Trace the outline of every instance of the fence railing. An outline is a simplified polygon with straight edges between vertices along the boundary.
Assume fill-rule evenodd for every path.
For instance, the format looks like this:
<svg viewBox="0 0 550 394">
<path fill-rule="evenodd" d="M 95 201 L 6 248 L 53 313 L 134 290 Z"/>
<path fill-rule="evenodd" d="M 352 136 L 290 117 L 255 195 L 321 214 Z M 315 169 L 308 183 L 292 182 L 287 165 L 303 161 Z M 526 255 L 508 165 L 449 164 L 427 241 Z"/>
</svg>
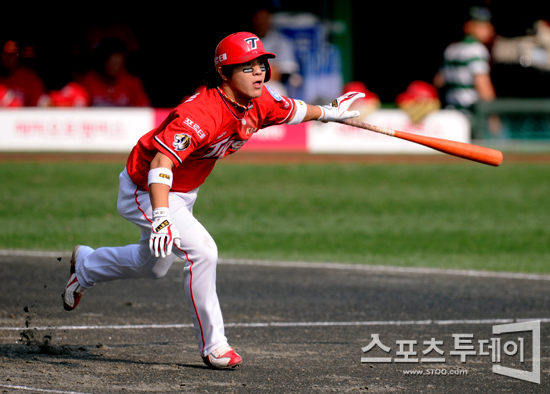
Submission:
<svg viewBox="0 0 550 394">
<path fill-rule="evenodd" d="M 550 140 L 550 99 L 514 99 L 502 98 L 489 102 L 481 102 L 476 105 L 472 122 L 472 137 L 475 139 L 517 139 L 540 140 Z"/>
</svg>

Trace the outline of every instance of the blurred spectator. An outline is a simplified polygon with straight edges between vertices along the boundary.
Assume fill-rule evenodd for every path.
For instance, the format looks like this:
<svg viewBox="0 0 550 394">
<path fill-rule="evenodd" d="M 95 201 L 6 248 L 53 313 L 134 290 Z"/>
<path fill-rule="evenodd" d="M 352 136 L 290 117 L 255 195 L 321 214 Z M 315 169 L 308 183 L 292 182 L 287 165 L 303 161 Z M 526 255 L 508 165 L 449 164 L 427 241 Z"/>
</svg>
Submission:
<svg viewBox="0 0 550 394">
<path fill-rule="evenodd" d="M 540 19 L 534 22 L 533 26 L 529 34 L 511 38 L 499 36 L 496 37 L 492 48 L 492 53 L 495 63 L 518 64 L 525 68 L 532 67 L 546 72 L 550 71 L 550 25 L 548 21 Z"/>
<path fill-rule="evenodd" d="M 118 21 L 113 21 L 112 23 L 100 24 L 94 24 L 87 27 L 84 33 L 83 40 L 84 38 L 84 47 L 81 49 L 87 52 L 92 51 L 99 46 L 104 39 L 111 38 L 117 38 L 125 43 L 127 53 L 134 53 L 139 49 L 140 43 L 134 33 L 133 29 L 129 23 Z"/>
<path fill-rule="evenodd" d="M 9 108 L 22 107 L 24 104 L 22 99 L 16 95 L 12 89 L 3 84 L 0 84 L 0 108 Z"/>
<path fill-rule="evenodd" d="M 295 56 L 295 50 L 293 42 L 282 33 L 272 27 L 272 12 L 267 8 L 261 8 L 254 13 L 252 19 L 252 32 L 256 34 L 261 40 L 266 51 L 277 54 L 276 58 L 270 60 L 271 74 L 271 80 L 266 84 L 282 95 L 288 95 L 287 84 L 292 84 L 295 86 L 299 86 L 301 82 L 301 77 L 299 73 L 299 64 Z"/>
<path fill-rule="evenodd" d="M 417 123 L 423 120 L 429 114 L 440 109 L 441 108 L 441 104 L 437 90 L 433 84 L 418 80 L 410 83 L 405 91 L 396 96 L 396 102 L 397 106 L 407 113 L 413 123 Z"/>
<path fill-rule="evenodd" d="M 354 92 L 360 92 L 365 94 L 365 98 L 358 99 L 350 106 L 350 110 L 356 110 L 360 111 L 360 116 L 356 119 L 359 121 L 364 121 L 371 113 L 380 108 L 381 104 L 379 97 L 376 93 L 369 91 L 367 87 L 363 82 L 357 81 L 353 81 L 345 84 L 343 89 L 343 93 Z"/>
<path fill-rule="evenodd" d="M 434 78 L 434 84 L 438 89 L 442 89 L 442 99 L 447 107 L 464 110 L 468 113 L 477 101 L 492 101 L 495 97 L 495 90 L 490 75 L 490 54 L 486 45 L 490 43 L 494 36 L 494 28 L 491 21 L 491 12 L 485 7 L 472 7 L 469 11 L 469 17 L 463 25 L 464 38 L 460 41 L 450 44 L 444 51 L 443 66 Z"/>
<path fill-rule="evenodd" d="M 90 105 L 90 97 L 87 90 L 81 84 L 74 82 L 68 82 L 65 86 L 58 90 L 51 90 L 47 93 L 42 95 L 39 100 L 38 105 L 42 107 L 86 107 Z"/>
<path fill-rule="evenodd" d="M 26 65 L 34 69 L 35 65 L 36 53 L 35 47 L 32 45 L 26 45 L 21 48 L 20 55 L 21 63 Z"/>
<path fill-rule="evenodd" d="M 76 81 L 85 87 L 90 96 L 90 106 L 106 107 L 110 106 L 121 107 L 143 107 L 151 105 L 151 101 L 144 88 L 140 78 L 131 74 L 127 71 L 125 62 L 127 53 L 124 41 L 113 37 L 109 37 L 102 40 L 94 52 L 93 63 L 93 68 L 88 71 Z"/>
<path fill-rule="evenodd" d="M 15 96 L 17 102 L 22 102 L 24 106 L 36 106 L 39 98 L 45 91 L 45 86 L 43 81 L 36 71 L 27 65 L 22 63 L 20 57 L 20 48 L 17 41 L 9 40 L 4 43 L 0 57 L 0 83 L 9 89 Z"/>
<path fill-rule="evenodd" d="M 296 12 L 287 11 L 272 13 L 271 18 L 275 31 L 281 32 L 293 44 L 296 60 L 299 66 L 299 74 L 295 73 L 288 80 L 287 88 L 289 96 L 301 99 L 310 103 L 322 105 L 332 100 L 333 97 L 341 94 L 344 84 L 342 68 L 342 58 L 340 48 L 330 41 L 330 35 L 334 28 L 333 24 L 310 12 Z M 276 60 L 280 58 L 279 52 L 275 52 L 277 56 Z"/>
</svg>

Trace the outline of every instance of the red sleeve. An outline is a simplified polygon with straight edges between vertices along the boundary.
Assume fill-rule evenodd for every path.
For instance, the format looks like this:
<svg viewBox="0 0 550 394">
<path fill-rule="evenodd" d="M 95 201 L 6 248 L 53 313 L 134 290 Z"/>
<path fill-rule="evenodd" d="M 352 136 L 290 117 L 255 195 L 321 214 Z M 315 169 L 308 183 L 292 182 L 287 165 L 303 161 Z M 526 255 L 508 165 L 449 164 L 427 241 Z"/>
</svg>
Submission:
<svg viewBox="0 0 550 394">
<path fill-rule="evenodd" d="M 170 158 L 176 167 L 180 165 L 192 152 L 202 145 L 205 134 L 191 116 L 181 114 L 177 114 L 173 120 L 159 133 L 155 135 L 153 142 L 154 146 L 165 155 Z"/>
<path fill-rule="evenodd" d="M 5 83 L 14 90 L 22 92 L 24 96 L 24 106 L 36 106 L 41 95 L 47 92 L 46 91 L 44 83 L 40 76 L 32 69 L 25 67 L 21 67 L 15 71 L 14 75 Z"/>
<path fill-rule="evenodd" d="M 294 108 L 294 101 L 291 99 L 284 96 L 280 95 L 267 86 L 264 86 L 264 90 L 262 94 L 260 102 L 266 109 L 266 115 L 264 116 L 261 128 L 263 128 L 274 125 L 278 125 L 286 122 L 292 115 Z"/>
</svg>

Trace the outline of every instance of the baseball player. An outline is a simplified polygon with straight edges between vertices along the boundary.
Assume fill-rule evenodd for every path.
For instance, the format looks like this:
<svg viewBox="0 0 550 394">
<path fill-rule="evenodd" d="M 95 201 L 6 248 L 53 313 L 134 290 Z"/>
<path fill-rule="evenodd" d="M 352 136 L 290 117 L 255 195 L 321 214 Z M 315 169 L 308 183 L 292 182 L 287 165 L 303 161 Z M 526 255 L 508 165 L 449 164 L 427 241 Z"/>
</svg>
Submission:
<svg viewBox="0 0 550 394">
<path fill-rule="evenodd" d="M 216 291 L 216 269 L 218 254 L 215 242 L 209 233 L 193 215 L 193 208 L 200 186 L 211 172 L 217 160 L 236 152 L 257 132 L 266 127 L 285 123 L 292 125 L 311 120 L 336 121 L 358 116 L 360 112 L 347 110 L 354 100 L 363 97 L 362 93 L 350 92 L 334 100 L 330 105 L 315 106 L 279 95 L 265 86 L 270 77 L 269 59 L 276 55 L 266 52 L 259 38 L 252 33 L 240 32 L 224 38 L 216 47 L 214 60 L 215 70 L 207 78 L 206 89 L 176 107 L 158 127 L 141 137 L 129 155 L 126 166 L 119 177 L 120 184 L 117 206 L 120 215 L 141 228 L 141 238 L 138 244 L 119 247 L 102 247 L 95 250 L 88 246 L 76 245 L 72 254 L 69 279 L 62 295 L 65 310 L 70 311 L 76 308 L 84 292 L 95 284 L 119 279 L 140 278 L 162 278 L 166 273 L 177 256 L 184 261 L 184 284 L 186 297 L 193 322 L 199 349 L 205 364 L 214 369 L 235 368 L 243 359 L 228 345 L 221 311 Z"/>
<path fill-rule="evenodd" d="M 491 12 L 486 7 L 470 7 L 468 17 L 463 26 L 464 36 L 461 41 L 452 43 L 444 50 L 442 67 L 434 77 L 434 85 L 439 89 L 444 89 L 443 99 L 446 107 L 459 109 L 470 115 L 474 104 L 480 101 L 493 101 L 496 96 L 490 73 L 490 52 L 486 46 L 491 42 L 494 36 L 494 27 L 491 22 Z"/>
</svg>

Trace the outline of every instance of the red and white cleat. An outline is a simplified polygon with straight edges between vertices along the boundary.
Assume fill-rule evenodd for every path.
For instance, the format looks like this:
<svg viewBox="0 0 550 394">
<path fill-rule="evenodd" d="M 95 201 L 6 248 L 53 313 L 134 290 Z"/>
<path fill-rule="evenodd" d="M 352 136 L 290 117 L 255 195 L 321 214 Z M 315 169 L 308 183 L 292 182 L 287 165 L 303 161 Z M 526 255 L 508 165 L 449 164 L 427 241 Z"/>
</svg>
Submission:
<svg viewBox="0 0 550 394">
<path fill-rule="evenodd" d="M 80 249 L 81 245 L 77 245 L 74 249 L 72 254 L 70 270 L 70 276 L 68 281 L 65 287 L 65 291 L 62 295 L 64 308 L 66 311 L 70 311 L 74 310 L 77 306 L 83 294 L 87 288 L 82 287 L 78 281 L 76 276 L 75 269 L 76 259 Z"/>
<path fill-rule="evenodd" d="M 238 365 L 242 363 L 242 358 L 229 345 L 224 345 L 214 350 L 210 354 L 203 358 L 204 363 L 211 368 L 216 369 L 232 369 L 238 367 Z"/>
</svg>

